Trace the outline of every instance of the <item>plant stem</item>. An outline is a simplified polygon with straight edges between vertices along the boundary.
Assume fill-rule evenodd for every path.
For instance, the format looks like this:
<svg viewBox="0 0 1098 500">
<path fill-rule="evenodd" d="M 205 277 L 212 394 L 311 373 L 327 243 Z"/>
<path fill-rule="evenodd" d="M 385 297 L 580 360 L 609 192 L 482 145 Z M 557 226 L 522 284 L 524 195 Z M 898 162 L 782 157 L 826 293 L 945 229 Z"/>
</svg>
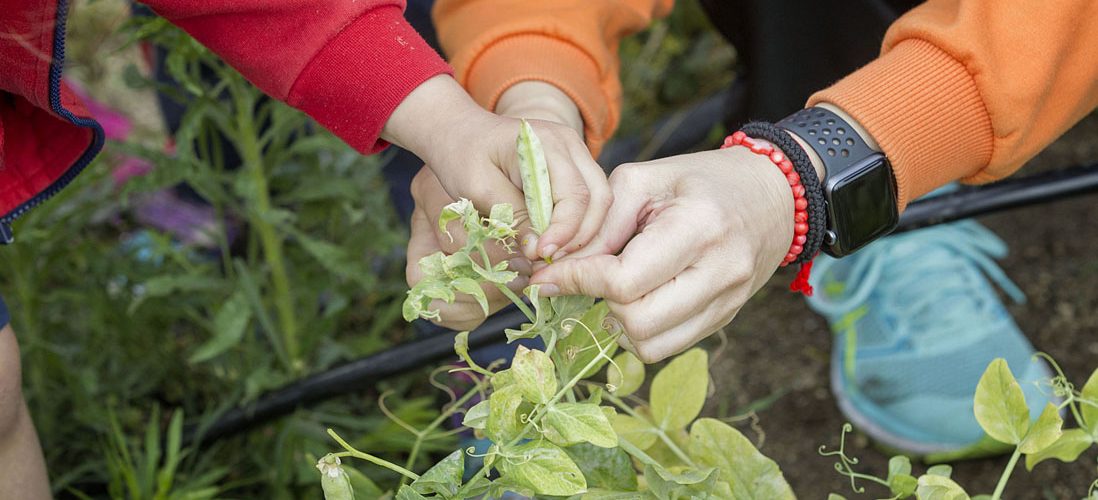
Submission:
<svg viewBox="0 0 1098 500">
<path fill-rule="evenodd" d="M 328 434 L 340 444 L 347 451 L 333 454 L 338 457 L 351 456 L 365 460 L 398 473 L 407 478 L 414 480 L 418 479 L 419 475 L 402 467 L 375 456 L 360 451 L 351 446 L 339 436 L 332 429 L 328 429 Z"/>
<path fill-rule="evenodd" d="M 271 274 L 271 279 L 274 289 L 274 301 L 282 330 L 284 347 L 291 363 L 290 371 L 297 372 L 303 369 L 300 358 L 297 327 L 292 294 L 284 259 L 282 241 L 274 227 L 265 217 L 271 213 L 270 194 L 255 125 L 253 121 L 254 99 L 246 90 L 238 90 L 234 95 L 237 117 L 238 132 L 237 141 L 245 169 L 253 185 L 254 193 L 254 212 L 249 221 L 256 229 L 259 235 L 264 257 Z"/>
<path fill-rule="evenodd" d="M 519 297 L 504 284 L 493 282 L 499 290 L 521 310 L 531 323 L 536 322 L 536 317 L 523 300 Z M 482 257 L 484 264 L 486 270 L 491 270 L 492 266 L 490 258 L 484 246 L 480 244 L 477 248 Z"/>
<path fill-rule="evenodd" d="M 992 495 L 992 500 L 1000 500 L 1002 494 L 1005 488 L 1010 476 L 1014 469 L 1021 455 L 1021 450 L 1017 446 L 1009 461 Z"/>
<path fill-rule="evenodd" d="M 671 440 L 669 435 L 662 429 L 653 425 L 651 428 L 664 443 L 678 458 L 691 467 L 698 467 L 673 440 Z M 607 400 L 611 402 L 629 415 L 643 422 L 649 422 L 644 417 L 637 413 L 622 400 L 607 392 L 602 396 Z"/>
<path fill-rule="evenodd" d="M 619 447 L 629 454 L 633 456 L 646 465 L 659 466 L 658 462 L 630 442 L 626 440 L 619 438 Z"/>
<path fill-rule="evenodd" d="M 486 382 L 478 382 L 477 386 L 465 393 L 462 397 L 458 399 L 423 429 L 415 432 L 416 438 L 408 458 L 405 464 L 405 468 L 410 469 L 414 467 L 417 458 L 422 444 L 427 436 L 460 408 L 474 396 L 479 393 L 478 387 Z M 404 481 L 402 478 L 402 485 Z"/>
<path fill-rule="evenodd" d="M 511 447 L 523 440 L 523 436 L 527 434 L 552 406 L 560 400 L 566 393 L 570 393 L 575 385 L 579 382 L 583 374 L 590 370 L 615 344 L 617 338 L 611 338 L 612 341 L 607 343 L 607 346 L 600 349 L 600 354 L 593 359 L 566 384 L 544 405 L 539 407 L 529 419 L 527 424 L 519 435 L 501 448 L 507 448 Z M 484 475 L 489 466 L 483 466 L 473 477 L 478 477 Z M 459 489 L 457 497 L 464 498 L 459 495 L 466 492 L 470 483 Z"/>
<path fill-rule="evenodd" d="M 520 309 L 528 319 L 532 323 L 536 322 L 536 317 L 533 311 L 531 311 L 524 301 L 506 286 L 499 283 L 495 283 L 498 289 Z"/>
</svg>

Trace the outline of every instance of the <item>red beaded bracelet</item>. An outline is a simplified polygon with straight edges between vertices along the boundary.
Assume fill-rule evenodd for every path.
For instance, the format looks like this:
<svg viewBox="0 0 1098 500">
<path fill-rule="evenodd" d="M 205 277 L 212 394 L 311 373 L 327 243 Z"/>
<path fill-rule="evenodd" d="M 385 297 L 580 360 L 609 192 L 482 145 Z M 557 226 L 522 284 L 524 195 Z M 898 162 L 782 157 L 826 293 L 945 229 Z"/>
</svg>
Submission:
<svg viewBox="0 0 1098 500">
<path fill-rule="evenodd" d="M 793 163 L 780 151 L 776 151 L 772 144 L 749 137 L 742 131 L 738 131 L 724 139 L 721 150 L 735 146 L 742 146 L 748 148 L 753 153 L 765 156 L 780 169 L 785 176 L 790 187 L 794 198 L 794 236 L 791 245 L 780 266 L 784 267 L 796 260 L 804 250 L 804 246 L 807 240 L 808 227 L 808 201 L 806 197 L 806 190 L 802 183 L 799 175 L 794 169 Z M 813 291 L 808 281 L 811 272 L 812 260 L 804 263 L 790 287 L 794 291 L 798 291 L 808 296 L 812 295 Z"/>
</svg>

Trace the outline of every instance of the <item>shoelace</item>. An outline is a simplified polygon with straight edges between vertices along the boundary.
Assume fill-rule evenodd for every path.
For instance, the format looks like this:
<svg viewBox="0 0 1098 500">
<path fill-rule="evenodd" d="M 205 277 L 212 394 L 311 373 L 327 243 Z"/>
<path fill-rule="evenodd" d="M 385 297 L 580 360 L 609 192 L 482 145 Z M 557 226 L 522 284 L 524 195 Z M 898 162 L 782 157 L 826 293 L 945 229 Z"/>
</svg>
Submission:
<svg viewBox="0 0 1098 500">
<path fill-rule="evenodd" d="M 844 290 L 830 294 L 820 282 L 837 260 L 824 258 L 817 264 L 816 285 L 821 292 L 807 299 L 814 309 L 832 318 L 840 317 L 853 318 L 875 291 L 885 300 L 878 305 L 895 324 L 891 345 L 877 348 L 890 349 L 912 338 L 912 333 L 921 332 L 920 340 L 938 342 L 949 337 L 958 328 L 982 326 L 969 324 L 973 318 L 989 318 L 988 309 L 998 302 L 993 291 L 968 270 L 972 264 L 1016 302 L 1025 302 L 1024 294 L 995 263 L 994 259 L 1006 255 L 1006 245 L 992 233 L 973 221 L 964 221 L 916 233 L 894 236 L 870 246 L 856 256 L 856 261 L 843 280 Z M 839 321 L 852 329 L 854 320 Z"/>
</svg>

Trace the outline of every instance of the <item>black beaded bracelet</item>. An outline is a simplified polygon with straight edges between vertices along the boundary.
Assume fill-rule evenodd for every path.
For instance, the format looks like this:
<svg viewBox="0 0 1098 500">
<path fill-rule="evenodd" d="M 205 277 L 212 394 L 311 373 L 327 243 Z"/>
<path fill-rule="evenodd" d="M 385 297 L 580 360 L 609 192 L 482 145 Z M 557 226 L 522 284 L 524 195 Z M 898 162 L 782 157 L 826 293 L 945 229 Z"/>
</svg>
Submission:
<svg viewBox="0 0 1098 500">
<path fill-rule="evenodd" d="M 793 263 L 803 264 L 811 261 L 819 252 L 826 234 L 826 210 L 822 184 L 807 154 L 801 147 L 788 133 L 771 123 L 755 121 L 747 124 L 739 129 L 747 135 L 770 142 L 783 152 L 793 165 L 805 189 L 805 198 L 808 202 L 808 230 L 806 234 L 806 241 L 802 252 Z"/>
</svg>

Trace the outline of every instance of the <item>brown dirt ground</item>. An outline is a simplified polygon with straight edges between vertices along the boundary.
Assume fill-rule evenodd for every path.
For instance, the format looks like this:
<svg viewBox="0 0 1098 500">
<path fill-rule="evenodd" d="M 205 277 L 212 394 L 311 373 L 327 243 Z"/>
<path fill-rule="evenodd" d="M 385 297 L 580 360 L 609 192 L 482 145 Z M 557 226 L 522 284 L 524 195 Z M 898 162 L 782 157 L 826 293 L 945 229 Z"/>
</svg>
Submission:
<svg viewBox="0 0 1098 500">
<path fill-rule="evenodd" d="M 706 412 L 723 416 L 734 414 L 751 403 L 777 396 L 770 406 L 757 412 L 766 437 L 762 451 L 777 461 L 800 498 L 826 498 L 828 492 L 838 492 L 850 498 L 880 498 L 889 496 L 885 489 L 867 484 L 867 494 L 852 493 L 848 480 L 834 471 L 831 460 L 816 454 L 821 443 L 834 448 L 844 421 L 828 388 L 830 337 L 826 323 L 807 308 L 803 300 L 783 289 L 789 277 L 782 272 L 751 302 L 727 329 L 729 344 L 711 368 L 717 389 Z M 1098 365 L 1098 258 L 1091 252 L 1098 247 L 1098 194 L 983 217 L 979 220 L 1009 243 L 1012 252 L 1001 265 L 1028 296 L 1028 303 L 1009 307 L 1015 318 L 1036 347 L 1057 359 L 1070 379 L 1081 384 Z M 1078 499 L 1086 495 L 1088 485 L 1098 477 L 1094 447 L 1075 463 L 1044 462 L 1029 474 L 1020 465 L 1011 478 L 1006 494 L 1009 499 Z M 1098 112 L 1089 116 L 1029 164 L 1021 174 L 1098 161 Z M 973 493 L 991 493 L 1007 461 L 1003 457 L 955 463 L 954 478 Z M 864 436 L 856 435 L 847 440 L 850 453 L 862 459 L 858 471 L 883 476 L 887 471 L 888 455 L 875 449 Z M 738 426 L 750 437 L 755 436 L 747 423 Z M 713 348 L 717 341 L 710 340 L 707 346 Z"/>
</svg>

